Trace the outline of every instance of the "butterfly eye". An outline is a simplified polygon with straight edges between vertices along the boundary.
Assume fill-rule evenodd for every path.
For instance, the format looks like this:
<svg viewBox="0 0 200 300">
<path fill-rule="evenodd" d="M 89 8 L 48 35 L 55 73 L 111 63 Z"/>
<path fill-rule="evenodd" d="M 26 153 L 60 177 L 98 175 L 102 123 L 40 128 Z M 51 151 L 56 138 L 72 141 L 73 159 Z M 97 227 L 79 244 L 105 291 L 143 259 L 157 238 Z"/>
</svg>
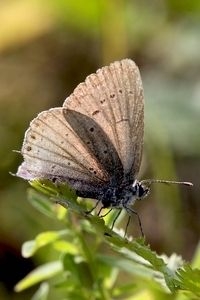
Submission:
<svg viewBox="0 0 200 300">
<path fill-rule="evenodd" d="M 141 198 L 145 197 L 145 195 L 146 197 L 149 192 L 149 188 L 148 188 L 144 186 L 139 183 L 138 182 L 139 188 L 138 197 Z"/>
</svg>

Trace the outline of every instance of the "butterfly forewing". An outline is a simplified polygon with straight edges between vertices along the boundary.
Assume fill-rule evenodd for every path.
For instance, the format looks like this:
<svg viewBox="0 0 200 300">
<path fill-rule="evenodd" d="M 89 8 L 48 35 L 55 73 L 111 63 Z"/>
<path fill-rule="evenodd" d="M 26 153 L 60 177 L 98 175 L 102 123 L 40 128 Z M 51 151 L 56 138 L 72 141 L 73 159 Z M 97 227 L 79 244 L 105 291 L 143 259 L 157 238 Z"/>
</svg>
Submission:
<svg viewBox="0 0 200 300">
<path fill-rule="evenodd" d="M 67 122 L 63 114 L 63 108 L 55 108 L 41 113 L 31 122 L 30 126 L 25 135 L 23 146 L 21 151 L 24 158 L 24 163 L 19 168 L 17 174 L 19 176 L 29 180 L 45 178 L 52 180 L 57 180 L 63 182 L 70 182 L 76 189 L 82 188 L 81 185 L 90 186 L 104 185 L 108 180 L 108 174 L 102 169 L 100 169 L 96 159 L 89 153 L 85 147 L 83 142 L 77 134 L 73 130 Z"/>
<path fill-rule="evenodd" d="M 97 73 L 89 75 L 86 79 L 84 83 L 79 84 L 71 96 L 66 99 L 64 103 L 64 107 L 77 111 L 95 120 L 112 142 L 121 160 L 124 170 L 124 176 L 128 175 L 133 179 L 136 177 L 140 166 L 142 151 L 144 123 L 143 125 L 144 110 L 143 93 L 142 84 L 138 68 L 132 60 L 125 59 L 98 70 Z"/>
</svg>

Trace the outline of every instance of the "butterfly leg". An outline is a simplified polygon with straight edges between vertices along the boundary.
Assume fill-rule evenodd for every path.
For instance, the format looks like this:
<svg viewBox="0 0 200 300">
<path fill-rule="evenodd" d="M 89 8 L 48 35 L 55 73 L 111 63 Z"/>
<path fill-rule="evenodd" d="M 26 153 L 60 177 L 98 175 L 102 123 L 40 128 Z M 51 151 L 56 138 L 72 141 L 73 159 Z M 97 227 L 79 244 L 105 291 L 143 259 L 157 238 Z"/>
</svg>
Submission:
<svg viewBox="0 0 200 300">
<path fill-rule="evenodd" d="M 114 226 L 114 225 L 122 210 L 120 209 L 115 218 L 114 219 L 114 220 L 110 229 L 111 230 L 113 230 Z M 113 208 L 112 208 L 104 215 L 100 217 L 102 217 L 106 216 L 108 214 L 112 211 Z M 107 233 L 105 233 L 105 235 L 112 236 L 111 234 Z M 102 206 L 101 210 L 103 208 Z"/>
<path fill-rule="evenodd" d="M 120 209 L 113 221 L 111 228 L 112 231 L 114 227 L 114 225 L 120 214 L 122 210 L 123 209 Z"/>
<path fill-rule="evenodd" d="M 141 220 L 138 213 L 134 210 L 129 207 L 125 207 L 126 211 L 130 214 L 131 212 L 131 214 L 135 214 L 137 216 L 138 222 L 140 229 L 142 237 L 144 237 L 144 234 L 142 226 Z M 125 232 L 127 231 L 130 220 L 130 216 L 129 214 L 129 218 L 127 223 Z"/>
<path fill-rule="evenodd" d="M 69 205 L 67 201 L 65 200 L 66 201 L 62 200 L 58 199 L 60 200 L 55 200 L 55 202 L 53 203 L 58 204 L 62 206 L 67 209 L 69 208 Z"/>
<path fill-rule="evenodd" d="M 90 210 L 89 211 L 85 211 L 86 214 L 91 214 L 97 207 L 100 201 L 101 200 L 97 201 L 97 202 L 94 207 Z M 99 215 L 99 214 L 98 213 L 98 215 Z"/>
<path fill-rule="evenodd" d="M 131 216 L 129 214 L 128 219 L 125 230 L 124 235 L 124 239 L 126 236 L 127 232 L 130 221 Z"/>
<path fill-rule="evenodd" d="M 112 210 L 112 207 L 109 211 L 99 217 L 104 217 L 108 215 Z M 102 207 L 99 212 L 98 215 L 100 215 L 101 210 L 105 207 Z"/>
</svg>

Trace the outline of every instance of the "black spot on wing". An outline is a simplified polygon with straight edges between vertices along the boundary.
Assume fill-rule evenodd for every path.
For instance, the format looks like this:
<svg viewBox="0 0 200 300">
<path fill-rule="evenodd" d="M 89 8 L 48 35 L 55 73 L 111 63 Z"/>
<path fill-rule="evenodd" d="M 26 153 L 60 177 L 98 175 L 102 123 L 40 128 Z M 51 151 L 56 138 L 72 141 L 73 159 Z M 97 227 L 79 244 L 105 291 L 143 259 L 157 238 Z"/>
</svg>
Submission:
<svg viewBox="0 0 200 300">
<path fill-rule="evenodd" d="M 99 110 L 95 110 L 92 114 L 93 116 L 98 114 L 99 113 L 101 112 Z"/>
</svg>

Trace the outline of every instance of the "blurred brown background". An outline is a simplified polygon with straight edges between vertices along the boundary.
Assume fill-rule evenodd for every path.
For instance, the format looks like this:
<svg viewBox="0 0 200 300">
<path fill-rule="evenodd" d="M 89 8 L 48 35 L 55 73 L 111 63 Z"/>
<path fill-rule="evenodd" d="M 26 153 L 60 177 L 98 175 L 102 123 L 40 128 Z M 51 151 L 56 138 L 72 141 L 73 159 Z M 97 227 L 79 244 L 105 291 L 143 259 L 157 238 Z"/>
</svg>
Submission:
<svg viewBox="0 0 200 300">
<path fill-rule="evenodd" d="M 111 0 L 68 1 L 56 0 L 45 1 L 33 0 L 0 1 L 0 174 L 0 299 L 29 299 L 29 293 L 14 295 L 12 291 L 13 285 L 35 266 L 38 262 L 22 259 L 20 252 L 21 246 L 24 241 L 34 238 L 39 231 L 55 229 L 51 220 L 45 218 L 31 206 L 26 197 L 27 183 L 10 175 L 9 172 L 15 172 L 22 159 L 19 154 L 12 152 L 13 149 L 20 150 L 24 135 L 30 121 L 41 111 L 56 106 L 61 106 L 64 100 L 86 76 L 100 67 L 113 61 L 127 57 L 132 58 L 140 68 L 145 92 L 145 150 L 141 174 L 142 178 L 174 179 L 194 182 L 194 188 L 155 185 L 150 197 L 137 205 L 147 239 L 152 249 L 169 254 L 176 252 L 188 260 L 192 259 L 199 239 L 200 223 L 199 181 L 200 177 L 200 15 L 200 1 L 158 0 L 151 1 Z"/>
</svg>

